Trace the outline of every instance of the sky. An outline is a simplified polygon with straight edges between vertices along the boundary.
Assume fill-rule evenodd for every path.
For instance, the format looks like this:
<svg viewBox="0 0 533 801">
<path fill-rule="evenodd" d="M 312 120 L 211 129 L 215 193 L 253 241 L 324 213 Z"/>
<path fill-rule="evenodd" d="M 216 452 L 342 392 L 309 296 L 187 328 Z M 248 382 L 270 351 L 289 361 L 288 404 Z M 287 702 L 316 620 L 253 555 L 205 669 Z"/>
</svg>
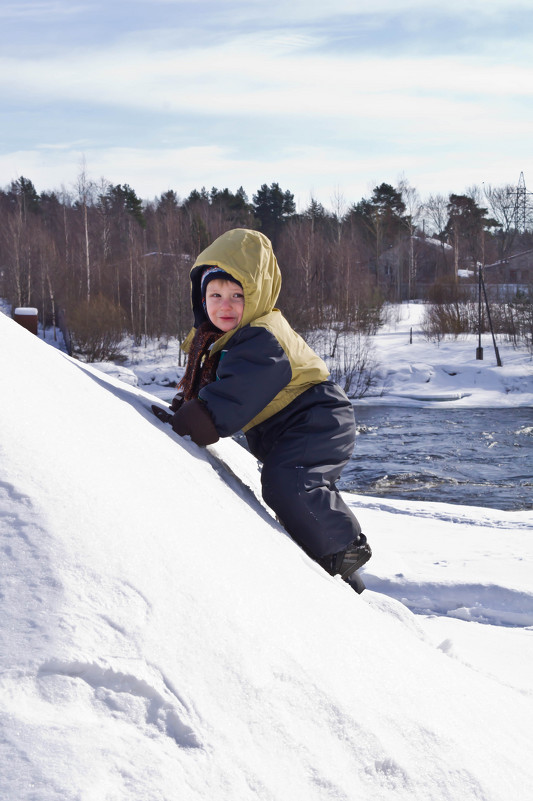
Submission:
<svg viewBox="0 0 533 801">
<path fill-rule="evenodd" d="M 516 185 L 523 171 L 527 185 L 533 137 L 533 4 L 528 0 L 409 0 L 328 0 L 269 0 L 90 0 L 0 0 L 0 188 L 24 174 L 40 191 L 62 188 L 72 192 L 83 169 L 92 180 L 128 184 L 146 201 L 172 189 L 183 199 L 195 188 L 244 188 L 250 199 L 262 184 L 276 182 L 293 193 L 298 209 L 306 208 L 312 198 L 337 211 L 369 195 L 376 184 L 406 181 L 422 196 L 466 191 L 470 186 Z"/>
</svg>

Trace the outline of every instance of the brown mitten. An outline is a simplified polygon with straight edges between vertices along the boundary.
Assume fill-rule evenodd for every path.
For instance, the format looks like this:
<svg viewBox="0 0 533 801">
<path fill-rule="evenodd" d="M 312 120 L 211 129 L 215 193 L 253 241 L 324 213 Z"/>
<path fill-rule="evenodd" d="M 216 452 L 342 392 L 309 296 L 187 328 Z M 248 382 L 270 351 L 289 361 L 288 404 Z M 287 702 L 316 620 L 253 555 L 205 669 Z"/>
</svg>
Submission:
<svg viewBox="0 0 533 801">
<path fill-rule="evenodd" d="M 210 414 L 204 403 L 197 399 L 194 399 L 183 403 L 172 419 L 172 428 L 180 436 L 190 435 L 191 439 L 199 446 L 204 446 L 218 442 L 219 436 Z"/>
</svg>

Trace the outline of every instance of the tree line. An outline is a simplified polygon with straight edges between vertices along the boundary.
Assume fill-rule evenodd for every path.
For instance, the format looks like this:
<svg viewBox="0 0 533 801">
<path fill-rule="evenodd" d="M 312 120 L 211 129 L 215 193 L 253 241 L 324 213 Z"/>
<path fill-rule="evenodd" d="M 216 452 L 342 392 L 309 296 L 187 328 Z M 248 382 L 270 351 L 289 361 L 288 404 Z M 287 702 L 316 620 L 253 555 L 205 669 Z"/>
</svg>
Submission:
<svg viewBox="0 0 533 801">
<path fill-rule="evenodd" d="M 280 305 L 295 327 L 302 331 L 324 328 L 370 333 L 379 325 L 384 302 L 438 296 L 438 287 L 457 287 L 460 269 L 476 271 L 477 265 L 493 263 L 533 247 L 532 216 L 527 208 L 527 224 L 518 225 L 516 193 L 511 186 L 469 189 L 465 194 L 434 195 L 422 202 L 415 188 L 402 180 L 397 187 L 386 183 L 376 186 L 370 196 L 350 204 L 338 195 L 331 211 L 312 198 L 304 211 L 297 212 L 293 194 L 276 183 L 262 185 L 250 200 L 243 189 L 195 189 L 183 200 L 171 189 L 150 202 L 142 200 L 129 185 L 92 182 L 83 168 L 72 191 L 37 192 L 32 181 L 22 176 L 0 192 L 0 294 L 14 306 L 36 306 L 44 324 L 56 326 L 63 315 L 82 352 L 94 328 L 100 326 L 111 340 L 129 332 L 137 342 L 154 337 L 184 337 L 191 323 L 188 274 L 196 255 L 222 232 L 238 226 L 262 230 L 272 241 L 284 277 Z"/>
</svg>

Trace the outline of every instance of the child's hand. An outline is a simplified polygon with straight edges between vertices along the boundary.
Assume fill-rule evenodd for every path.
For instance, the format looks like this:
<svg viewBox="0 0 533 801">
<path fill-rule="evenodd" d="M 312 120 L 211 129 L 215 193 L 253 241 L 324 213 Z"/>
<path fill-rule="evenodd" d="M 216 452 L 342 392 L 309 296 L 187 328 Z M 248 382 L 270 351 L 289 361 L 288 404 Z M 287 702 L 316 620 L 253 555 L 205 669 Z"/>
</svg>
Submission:
<svg viewBox="0 0 533 801">
<path fill-rule="evenodd" d="M 190 435 L 191 439 L 199 446 L 205 446 L 217 442 L 219 437 L 210 414 L 205 404 L 199 400 L 195 399 L 183 403 L 172 419 L 172 428 L 180 436 Z"/>
</svg>

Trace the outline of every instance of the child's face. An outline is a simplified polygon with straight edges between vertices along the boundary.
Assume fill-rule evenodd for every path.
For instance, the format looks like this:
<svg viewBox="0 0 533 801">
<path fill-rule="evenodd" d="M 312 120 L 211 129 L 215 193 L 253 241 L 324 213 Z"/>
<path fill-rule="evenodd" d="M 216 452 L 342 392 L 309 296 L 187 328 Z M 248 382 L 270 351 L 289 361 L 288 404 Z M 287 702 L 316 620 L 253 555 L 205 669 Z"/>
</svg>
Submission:
<svg viewBox="0 0 533 801">
<path fill-rule="evenodd" d="M 241 286 L 233 282 L 225 280 L 215 279 L 208 283 L 206 294 L 206 307 L 208 316 L 211 322 L 219 329 L 224 332 L 228 332 L 237 326 L 242 319 L 244 308 L 244 295 Z"/>
</svg>

